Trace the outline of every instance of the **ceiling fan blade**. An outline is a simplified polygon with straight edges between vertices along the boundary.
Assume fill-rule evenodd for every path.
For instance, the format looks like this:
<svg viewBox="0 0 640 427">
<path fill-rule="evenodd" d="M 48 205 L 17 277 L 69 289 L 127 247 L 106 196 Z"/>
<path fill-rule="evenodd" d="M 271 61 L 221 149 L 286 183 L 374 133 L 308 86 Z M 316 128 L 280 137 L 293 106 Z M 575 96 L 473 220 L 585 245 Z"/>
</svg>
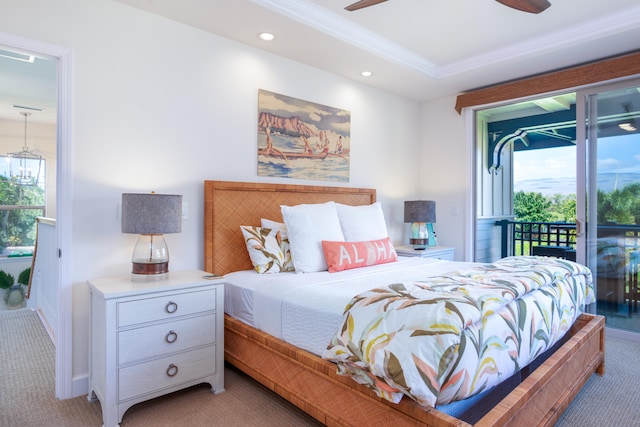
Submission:
<svg viewBox="0 0 640 427">
<path fill-rule="evenodd" d="M 353 11 L 385 2 L 386 0 L 361 0 L 346 7 L 345 6 L 345 10 L 349 11 Z"/>
<path fill-rule="evenodd" d="M 522 11 L 531 13 L 538 14 L 542 12 L 552 5 L 548 0 L 495 0 L 506 6 Z"/>
</svg>

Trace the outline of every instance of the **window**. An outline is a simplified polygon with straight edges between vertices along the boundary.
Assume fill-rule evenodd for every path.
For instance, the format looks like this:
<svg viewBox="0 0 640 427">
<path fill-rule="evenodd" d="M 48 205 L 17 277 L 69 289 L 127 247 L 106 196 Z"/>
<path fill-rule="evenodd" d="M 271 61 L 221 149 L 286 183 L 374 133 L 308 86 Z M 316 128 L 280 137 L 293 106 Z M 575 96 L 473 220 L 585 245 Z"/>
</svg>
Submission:
<svg viewBox="0 0 640 427">
<path fill-rule="evenodd" d="M 15 255 L 23 253 L 32 253 L 36 237 L 36 217 L 45 215 L 45 160 L 37 157 L 13 156 L 0 156 L 0 256 Z"/>
</svg>

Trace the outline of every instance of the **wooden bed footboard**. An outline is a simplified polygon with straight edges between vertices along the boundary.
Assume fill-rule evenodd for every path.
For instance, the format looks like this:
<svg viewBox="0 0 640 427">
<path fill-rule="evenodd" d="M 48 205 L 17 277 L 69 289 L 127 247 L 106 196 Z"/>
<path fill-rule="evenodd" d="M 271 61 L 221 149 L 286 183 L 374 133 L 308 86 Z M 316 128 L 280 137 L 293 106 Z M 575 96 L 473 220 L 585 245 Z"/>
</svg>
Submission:
<svg viewBox="0 0 640 427">
<path fill-rule="evenodd" d="M 425 409 L 406 397 L 398 405 L 379 398 L 370 390 L 347 377 L 337 375 L 335 365 L 303 350 L 297 348 L 230 317 L 225 314 L 225 359 L 244 372 L 327 426 L 376 425 L 412 426 L 423 425 L 438 427 L 472 425 L 435 409 Z M 593 373 L 604 374 L 604 317 L 582 313 L 571 329 L 568 340 L 482 418 L 473 426 L 508 426 L 537 425 L 552 426 Z"/>
</svg>

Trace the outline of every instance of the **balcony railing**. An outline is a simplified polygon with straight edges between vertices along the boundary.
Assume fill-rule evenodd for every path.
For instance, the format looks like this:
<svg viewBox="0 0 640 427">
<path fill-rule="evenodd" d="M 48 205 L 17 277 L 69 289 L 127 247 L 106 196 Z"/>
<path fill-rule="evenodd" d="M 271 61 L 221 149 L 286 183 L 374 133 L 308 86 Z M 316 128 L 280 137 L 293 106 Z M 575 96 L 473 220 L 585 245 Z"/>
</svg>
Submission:
<svg viewBox="0 0 640 427">
<path fill-rule="evenodd" d="M 576 224 L 557 222 L 522 222 L 507 220 L 496 221 L 496 225 L 502 227 L 502 250 L 501 248 L 502 257 L 513 255 L 533 255 L 534 247 L 538 246 L 574 248 L 576 240 Z"/>
<path fill-rule="evenodd" d="M 535 246 L 562 247 L 570 251 L 575 250 L 576 236 L 576 225 L 571 223 L 557 222 L 523 222 L 507 220 L 496 221 L 495 225 L 501 227 L 502 257 L 514 255 L 533 255 Z M 616 246 L 624 248 L 625 252 L 636 251 L 640 249 L 640 225 L 624 225 L 607 224 L 598 226 L 597 239 L 616 240 Z"/>
</svg>

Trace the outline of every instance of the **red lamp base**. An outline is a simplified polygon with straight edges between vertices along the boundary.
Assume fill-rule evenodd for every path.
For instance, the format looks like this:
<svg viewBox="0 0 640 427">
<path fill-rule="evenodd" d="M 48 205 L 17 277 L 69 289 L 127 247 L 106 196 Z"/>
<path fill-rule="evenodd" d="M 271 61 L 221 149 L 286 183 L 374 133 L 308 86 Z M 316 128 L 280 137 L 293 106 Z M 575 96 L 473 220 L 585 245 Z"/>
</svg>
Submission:
<svg viewBox="0 0 640 427">
<path fill-rule="evenodd" d="M 428 239 L 426 238 L 410 238 L 410 244 L 413 245 L 428 245 Z"/>
<path fill-rule="evenodd" d="M 147 275 L 163 274 L 168 273 L 168 266 L 169 262 L 167 260 L 166 262 L 152 263 L 148 263 L 132 262 L 132 274 Z"/>
</svg>

